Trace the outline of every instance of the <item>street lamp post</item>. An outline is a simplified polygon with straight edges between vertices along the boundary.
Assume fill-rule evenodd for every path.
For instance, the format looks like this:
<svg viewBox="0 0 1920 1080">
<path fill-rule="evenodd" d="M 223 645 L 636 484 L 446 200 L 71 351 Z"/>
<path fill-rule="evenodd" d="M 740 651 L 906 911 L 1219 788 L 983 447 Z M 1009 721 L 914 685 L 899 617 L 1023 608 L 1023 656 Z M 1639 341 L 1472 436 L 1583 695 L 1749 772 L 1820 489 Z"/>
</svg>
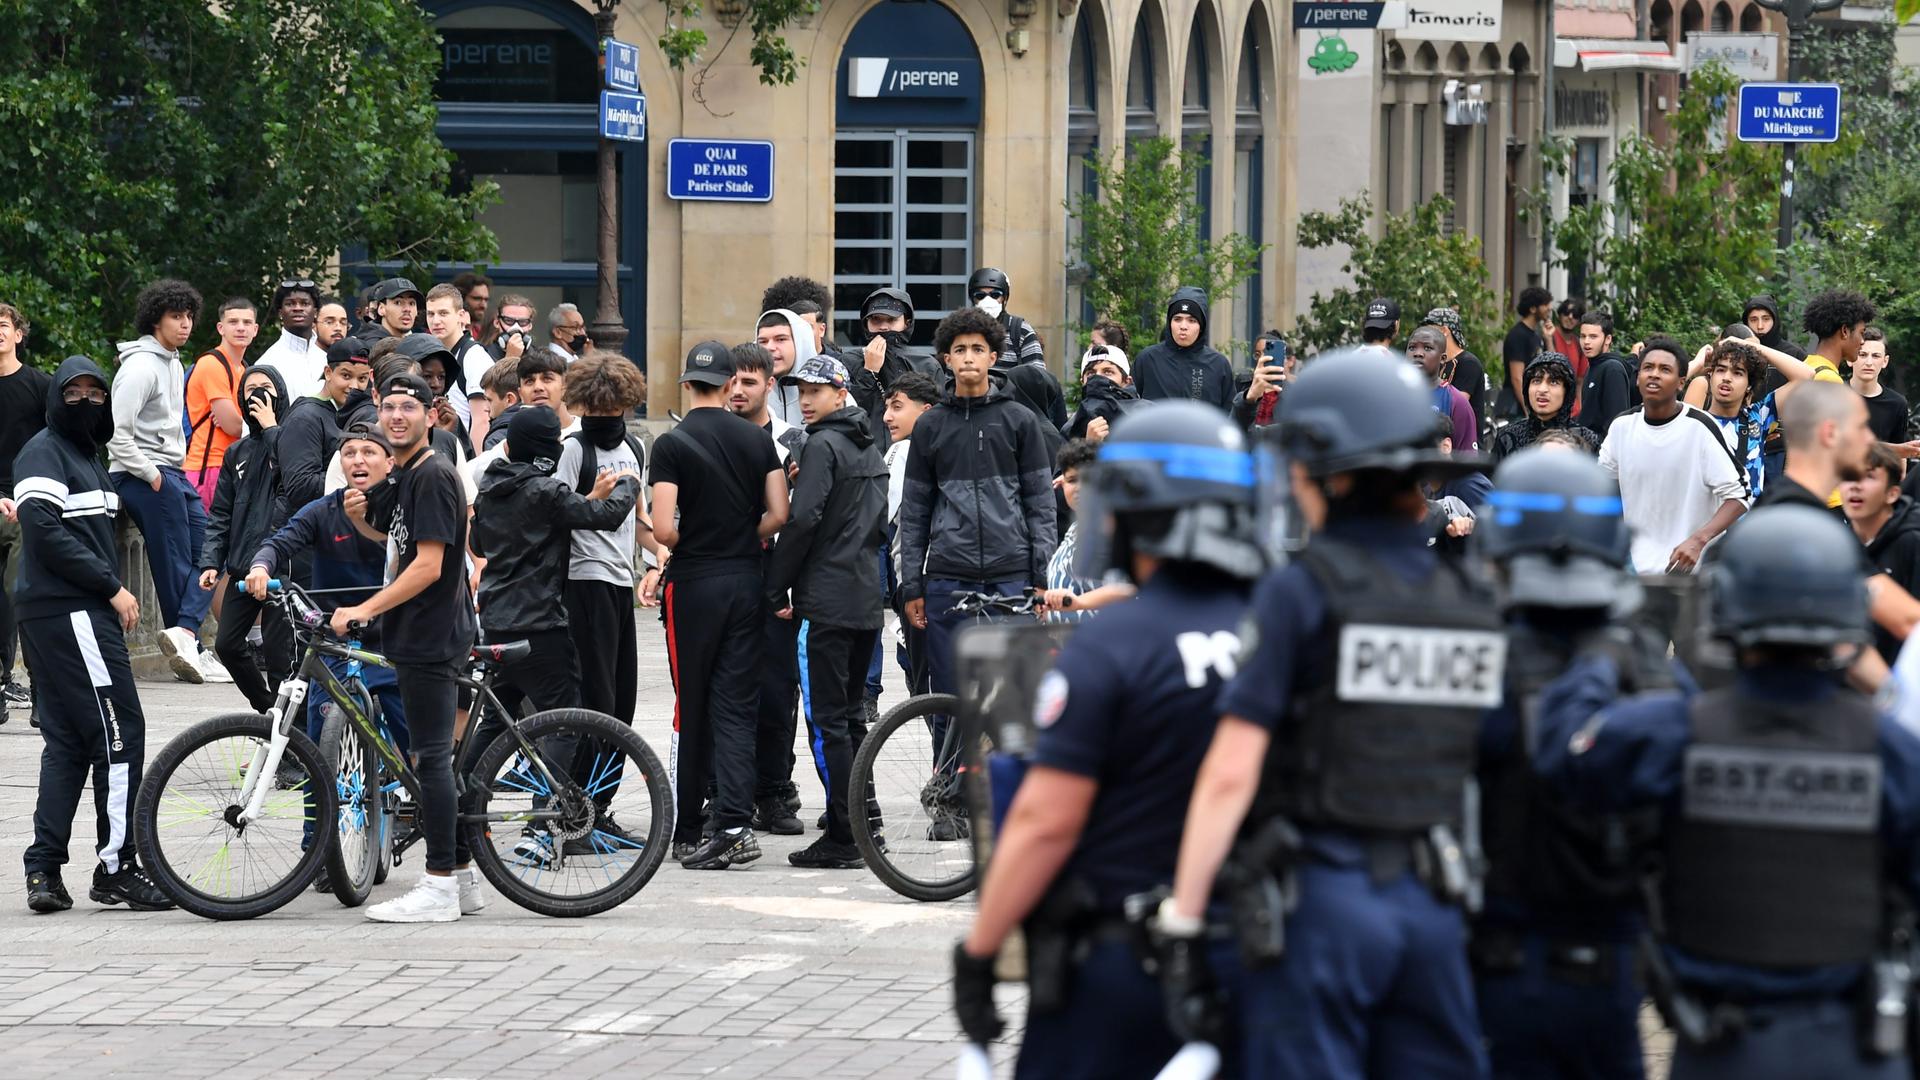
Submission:
<svg viewBox="0 0 1920 1080">
<path fill-rule="evenodd" d="M 621 313 L 617 274 L 618 270 L 619 207 L 614 141 L 602 134 L 598 141 L 597 160 L 598 229 L 596 250 L 597 268 L 597 300 L 594 321 L 588 331 L 589 338 L 597 348 L 621 354 L 629 334 Z M 614 36 L 616 10 L 621 0 L 595 0 L 595 30 L 605 64 L 605 42 Z"/>
<path fill-rule="evenodd" d="M 1756 0 L 1761 6 L 1785 14 L 1788 27 L 1789 64 L 1787 82 L 1798 83 L 1803 80 L 1805 63 L 1803 43 L 1815 13 L 1840 8 L 1844 0 Z M 1795 227 L 1794 188 L 1796 160 L 1796 143 L 1786 142 L 1784 148 L 1778 235 L 1778 247 L 1783 254 L 1791 247 Z"/>
</svg>

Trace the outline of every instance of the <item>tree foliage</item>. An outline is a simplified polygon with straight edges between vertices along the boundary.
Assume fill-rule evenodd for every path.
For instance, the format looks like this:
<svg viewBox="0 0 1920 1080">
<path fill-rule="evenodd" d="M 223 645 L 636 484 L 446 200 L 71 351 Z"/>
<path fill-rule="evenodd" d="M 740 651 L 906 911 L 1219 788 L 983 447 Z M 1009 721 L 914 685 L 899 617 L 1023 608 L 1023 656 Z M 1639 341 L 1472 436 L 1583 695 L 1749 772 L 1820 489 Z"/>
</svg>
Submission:
<svg viewBox="0 0 1920 1080">
<path fill-rule="evenodd" d="M 819 12 L 819 0 L 720 0 L 714 5 L 716 12 L 747 26 L 751 35 L 750 60 L 759 70 L 759 81 L 768 86 L 792 84 L 803 62 L 781 34 L 785 27 L 796 20 Z M 698 62 L 709 41 L 707 31 L 691 25 L 704 10 L 699 0 L 664 0 L 668 25 L 657 41 L 671 66 L 677 70 Z M 610 0 L 595 0 L 603 5 Z"/>
<path fill-rule="evenodd" d="M 1296 330 L 1301 351 L 1327 349 L 1358 342 L 1366 307 L 1374 297 L 1389 296 L 1401 305 L 1403 331 L 1409 331 L 1433 308 L 1450 307 L 1459 311 L 1469 348 L 1498 357 L 1486 344 L 1500 340 L 1500 309 L 1488 283 L 1489 272 L 1479 253 L 1479 240 L 1461 230 L 1449 230 L 1444 224 L 1453 204 L 1439 195 L 1402 214 L 1384 216 L 1377 240 L 1371 233 L 1372 201 L 1364 194 L 1342 200 L 1336 213 L 1310 212 L 1302 215 L 1298 231 L 1300 247 L 1311 250 L 1345 244 L 1350 254 L 1342 270 L 1352 282 L 1324 296 L 1316 291 Z"/>
<path fill-rule="evenodd" d="M 1705 342 L 1716 327 L 1738 319 L 1745 298 L 1759 291 L 1774 271 L 1780 158 L 1778 149 L 1725 138 L 1726 106 L 1736 95 L 1737 81 L 1717 64 L 1692 75 L 1670 120 L 1672 139 L 1666 146 L 1638 135 L 1621 143 L 1611 167 L 1612 199 L 1574 208 L 1551 231 L 1558 266 L 1591 266 L 1587 302 L 1613 313 L 1619 341 L 1628 342 L 1658 333 L 1672 335 L 1691 345 Z M 1565 152 L 1552 155 L 1553 167 L 1564 174 Z"/>
<path fill-rule="evenodd" d="M 77 352 L 111 362 L 112 342 L 132 336 L 132 302 L 145 281 L 162 275 L 186 278 L 215 303 L 227 294 L 266 299 L 275 280 L 288 273 L 316 276 L 349 244 L 364 244 L 372 258 L 414 264 L 491 258 L 496 245 L 476 217 L 495 192 L 489 183 L 458 196 L 447 193 L 451 156 L 436 139 L 433 81 L 440 65 L 430 19 L 413 0 L 256 0 L 219 6 L 199 0 L 15 0 L 0 46 L 0 124 L 11 146 L 0 166 L 0 295 L 19 305 L 33 322 L 32 353 L 44 364 Z"/>
<path fill-rule="evenodd" d="M 1162 337 L 1170 295 L 1178 286 L 1199 285 L 1216 304 L 1253 276 L 1265 247 L 1236 232 L 1214 242 L 1200 236 L 1201 207 L 1194 193 L 1208 163 L 1203 150 L 1175 151 L 1172 140 L 1156 138 L 1130 143 L 1124 160 L 1090 161 L 1096 193 L 1068 199 L 1068 210 L 1079 223 L 1088 275 L 1084 283 L 1085 295 L 1097 314 L 1123 324 L 1138 349 Z"/>
</svg>

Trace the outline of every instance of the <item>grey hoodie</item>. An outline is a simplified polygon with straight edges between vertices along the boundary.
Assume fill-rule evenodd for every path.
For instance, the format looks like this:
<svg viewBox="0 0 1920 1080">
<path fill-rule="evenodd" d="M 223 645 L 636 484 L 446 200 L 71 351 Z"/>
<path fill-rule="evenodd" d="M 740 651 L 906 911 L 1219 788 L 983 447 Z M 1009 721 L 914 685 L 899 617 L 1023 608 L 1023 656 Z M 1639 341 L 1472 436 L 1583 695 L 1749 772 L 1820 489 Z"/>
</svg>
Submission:
<svg viewBox="0 0 1920 1080">
<path fill-rule="evenodd" d="M 817 354 L 812 329 L 802 317 L 787 309 L 772 309 L 763 313 L 756 322 L 756 326 L 769 315 L 779 315 L 787 321 L 795 344 L 795 369 Z M 795 427 L 805 427 L 799 408 L 797 387 L 781 385 L 778 373 L 772 373 L 771 377 L 774 384 L 768 396 L 769 409 L 784 422 Z"/>
<path fill-rule="evenodd" d="M 177 353 L 162 346 L 151 334 L 119 345 L 118 366 L 110 389 L 114 431 L 107 444 L 111 473 L 129 473 L 149 483 L 160 475 L 160 466 L 182 467 L 187 446 L 183 428 L 184 372 Z"/>
</svg>

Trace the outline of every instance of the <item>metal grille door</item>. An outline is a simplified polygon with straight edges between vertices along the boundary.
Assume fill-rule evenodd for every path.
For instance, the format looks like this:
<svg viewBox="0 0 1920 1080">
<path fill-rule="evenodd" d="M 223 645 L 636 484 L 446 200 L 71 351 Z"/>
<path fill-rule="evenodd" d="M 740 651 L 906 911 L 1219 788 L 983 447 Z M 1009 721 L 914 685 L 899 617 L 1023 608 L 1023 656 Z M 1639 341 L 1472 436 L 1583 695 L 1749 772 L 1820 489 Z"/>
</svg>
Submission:
<svg viewBox="0 0 1920 1080">
<path fill-rule="evenodd" d="M 939 319 L 966 304 L 965 287 L 973 268 L 974 204 L 974 134 L 963 132 L 901 131 L 842 131 L 836 135 L 834 205 L 835 214 L 834 319 L 836 337 L 855 341 L 861 303 L 874 289 L 888 286 L 905 289 L 917 309 L 913 344 L 929 347 Z"/>
</svg>

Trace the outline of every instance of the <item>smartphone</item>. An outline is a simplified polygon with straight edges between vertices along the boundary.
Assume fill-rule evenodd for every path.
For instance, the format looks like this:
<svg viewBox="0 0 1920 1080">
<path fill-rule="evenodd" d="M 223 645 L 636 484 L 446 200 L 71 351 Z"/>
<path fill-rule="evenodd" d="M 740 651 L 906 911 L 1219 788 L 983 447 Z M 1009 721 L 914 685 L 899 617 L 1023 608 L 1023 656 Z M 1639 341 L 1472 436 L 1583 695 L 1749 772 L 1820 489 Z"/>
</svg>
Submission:
<svg viewBox="0 0 1920 1080">
<path fill-rule="evenodd" d="M 1288 348 L 1284 340 L 1274 339 L 1269 339 L 1263 351 L 1263 364 L 1278 367 L 1284 367 L 1288 354 Z"/>
</svg>

